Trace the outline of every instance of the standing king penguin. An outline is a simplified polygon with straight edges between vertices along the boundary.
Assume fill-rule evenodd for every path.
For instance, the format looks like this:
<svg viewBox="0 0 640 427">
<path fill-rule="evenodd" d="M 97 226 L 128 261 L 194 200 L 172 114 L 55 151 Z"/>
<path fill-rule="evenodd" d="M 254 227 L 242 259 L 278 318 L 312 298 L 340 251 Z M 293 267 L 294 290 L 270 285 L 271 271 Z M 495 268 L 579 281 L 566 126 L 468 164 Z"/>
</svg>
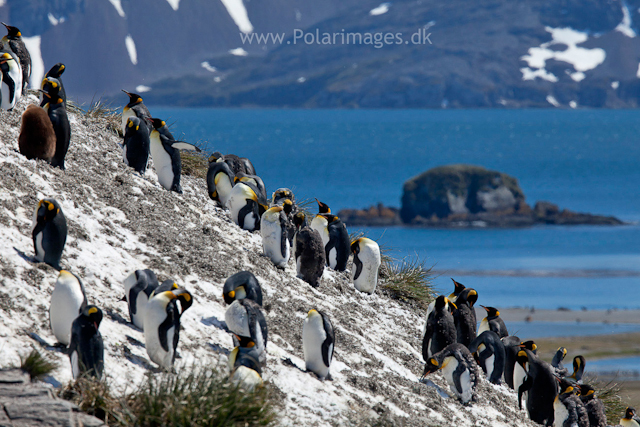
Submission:
<svg viewBox="0 0 640 427">
<path fill-rule="evenodd" d="M 0 51 L 0 68 L 1 72 L 0 97 L 1 97 L 0 108 L 10 111 L 14 108 L 16 104 L 22 96 L 22 72 L 16 56 L 12 52 Z"/>
<path fill-rule="evenodd" d="M 175 358 L 175 354 L 179 339 L 180 323 L 181 314 L 178 310 L 176 304 L 176 299 L 180 300 L 183 307 L 191 305 L 192 300 L 192 296 L 185 288 L 180 288 L 170 291 L 165 291 L 154 296 L 148 302 L 145 314 L 144 323 L 144 328 L 145 344 L 147 352 L 151 360 L 167 371 L 171 371 Z"/>
<path fill-rule="evenodd" d="M 580 398 L 585 406 L 588 414 L 590 427 L 607 427 L 608 424 L 605 412 L 605 407 L 602 401 L 595 395 L 595 391 L 593 387 L 585 384 L 580 386 Z"/>
<path fill-rule="evenodd" d="M 2 23 L 6 28 L 8 32 L 2 39 L 2 43 L 9 46 L 9 48 L 18 58 L 21 70 L 21 82 L 20 93 L 22 93 L 29 83 L 29 81 L 31 74 L 31 58 L 28 50 L 22 38 L 22 35 L 20 31 L 17 27 L 10 26 L 5 23 Z"/>
<path fill-rule="evenodd" d="M 87 305 L 86 293 L 83 285 L 80 279 L 76 276 L 68 271 L 62 270 L 59 274 L 53 291 L 51 297 L 51 301 L 49 313 L 50 324 L 53 332 L 58 342 L 68 346 L 71 340 L 72 326 L 73 321 L 79 316 Z"/>
<path fill-rule="evenodd" d="M 149 132 L 142 120 L 137 117 L 129 117 L 127 121 L 123 147 L 123 156 L 125 164 L 133 168 L 137 172 L 143 175 L 146 171 L 150 149 L 150 145 Z"/>
<path fill-rule="evenodd" d="M 422 350 L 423 358 L 425 362 L 435 354 L 441 351 L 446 347 L 456 342 L 456 329 L 452 313 L 456 309 L 454 304 L 448 300 L 449 299 L 443 295 L 436 298 L 433 310 L 428 313 L 426 323 L 423 331 Z"/>
<path fill-rule="evenodd" d="M 287 236 L 287 219 L 282 206 L 276 206 L 270 208 L 263 213 L 260 222 L 260 233 L 262 237 L 263 250 L 265 256 L 269 257 L 276 267 L 283 269 L 286 267 L 290 256 L 290 245 Z"/>
<path fill-rule="evenodd" d="M 477 334 L 479 335 L 485 331 L 490 330 L 497 333 L 500 338 L 503 338 L 509 335 L 507 328 L 504 322 L 500 317 L 500 312 L 496 308 L 492 307 L 486 307 L 481 305 L 487 312 L 487 316 L 483 318 L 478 329 Z"/>
<path fill-rule="evenodd" d="M 317 214 L 311 224 L 311 228 L 315 229 L 321 236 L 324 244 L 326 261 L 329 267 L 337 271 L 345 271 L 350 252 L 350 239 L 345 225 L 337 216 L 330 214 Z"/>
<path fill-rule="evenodd" d="M 328 316 L 324 313 L 315 309 L 311 309 L 308 313 L 303 326 L 303 348 L 305 361 L 307 370 L 315 373 L 321 380 L 326 379 L 330 379 L 330 374 L 329 370 L 333 355 L 335 342 L 335 338 L 334 329 Z"/>
<path fill-rule="evenodd" d="M 554 427 L 590 427 L 588 413 L 583 403 L 576 394 L 576 388 L 568 381 L 562 379 L 558 380 L 561 388 L 559 394 L 555 397 L 554 404 Z"/>
<path fill-rule="evenodd" d="M 355 288 L 361 292 L 373 294 L 377 286 L 378 273 L 381 262 L 380 249 L 378 244 L 374 241 L 366 237 L 362 237 L 354 241 L 351 245 L 351 250 L 354 254 L 353 259 L 352 278 Z"/>
<path fill-rule="evenodd" d="M 146 130 L 148 134 L 152 128 L 152 118 L 148 109 L 144 104 L 142 98 L 137 94 L 128 92 L 125 90 L 121 90 L 129 96 L 129 103 L 123 107 L 122 118 L 123 133 L 126 134 L 126 129 L 128 125 L 128 118 L 135 117 L 141 119 L 141 124 Z"/>
<path fill-rule="evenodd" d="M 234 301 L 227 309 L 225 313 L 225 321 L 229 330 L 234 334 L 239 342 L 239 347 L 255 346 L 259 356 L 260 363 L 264 364 L 266 361 L 266 350 L 268 335 L 266 320 L 260 306 L 252 300 L 246 299 Z"/>
<path fill-rule="evenodd" d="M 144 270 L 137 270 L 128 276 L 124 281 L 125 297 L 128 307 L 131 321 L 134 325 L 142 330 L 144 329 L 144 320 L 147 305 L 153 291 L 158 287 L 159 283 L 156 275 L 152 270 L 146 269 Z"/>
<path fill-rule="evenodd" d="M 477 292 L 471 288 L 465 288 L 456 299 L 456 304 L 457 308 L 454 312 L 453 316 L 457 334 L 457 342 L 467 346 L 476 338 L 476 318 L 474 305 L 478 297 Z"/>
<path fill-rule="evenodd" d="M 43 91 L 47 91 L 45 87 L 49 81 L 48 78 L 54 78 L 59 82 L 60 86 L 59 94 L 61 98 L 62 98 L 66 108 L 66 92 L 62 83 L 61 76 L 65 70 L 65 65 L 61 63 L 57 63 L 48 71 L 45 77 L 41 83 L 41 88 Z M 40 106 L 43 106 L 47 103 L 43 96 Z"/>
<path fill-rule="evenodd" d="M 73 379 L 77 379 L 82 375 L 87 375 L 95 377 L 99 379 L 102 375 L 104 367 L 104 346 L 102 337 L 98 329 L 103 317 L 102 311 L 97 307 L 93 305 L 88 305 L 82 310 L 80 314 L 73 322 L 71 329 L 71 340 L 69 346 L 68 353 L 71 363 Z"/>
<path fill-rule="evenodd" d="M 470 352 L 477 353 L 477 357 L 478 363 L 486 375 L 487 379 L 492 383 L 498 385 L 500 384 L 503 376 L 505 363 L 505 350 L 504 345 L 497 333 L 490 331 L 485 331 L 470 343 L 469 348 Z"/>
<path fill-rule="evenodd" d="M 294 225 L 296 229 L 293 240 L 293 249 L 296 265 L 297 276 L 314 287 L 318 287 L 326 264 L 326 257 L 323 243 L 319 233 L 306 224 L 305 213 L 299 212 L 294 215 Z"/>
<path fill-rule="evenodd" d="M 154 127 L 149 136 L 150 144 L 150 151 L 156 171 L 160 185 L 169 191 L 174 191 L 181 194 L 182 190 L 180 183 L 181 175 L 181 159 L 179 149 L 185 149 L 200 152 L 201 150 L 193 145 L 182 141 L 176 141 L 168 130 L 164 121 L 157 119 L 151 119 Z"/>
<path fill-rule="evenodd" d="M 32 232 L 32 238 L 34 246 L 36 260 L 46 263 L 57 269 L 60 269 L 60 262 L 66 241 L 67 235 L 67 226 L 65 217 L 58 202 L 50 197 L 39 201 L 33 215 Z"/>
<path fill-rule="evenodd" d="M 252 300 L 261 306 L 263 302 L 262 289 L 257 279 L 254 274 L 248 271 L 241 271 L 227 278 L 223 287 L 223 298 L 226 304 L 232 304 L 235 300 L 248 299 Z"/>
<path fill-rule="evenodd" d="M 541 360 L 530 351 L 526 349 L 521 349 L 518 354 L 518 362 L 526 372 L 526 378 L 518 389 L 518 399 L 520 409 L 522 396 L 527 391 L 526 400 L 526 406 L 530 419 L 539 424 L 546 426 L 552 426 L 554 421 L 554 402 L 557 395 L 557 381 L 549 364 Z"/>
<path fill-rule="evenodd" d="M 47 91 L 43 93 L 43 97 L 48 100 L 43 107 L 47 112 L 52 124 L 56 137 L 56 150 L 51 162 L 51 166 L 59 167 L 63 170 L 66 168 L 64 162 L 69 146 L 71 134 L 71 129 L 66 109 L 63 100 L 60 96 L 60 84 L 55 78 L 46 78 L 50 84 Z"/>
<path fill-rule="evenodd" d="M 247 182 L 237 182 L 231 192 L 227 204 L 232 220 L 244 230 L 253 231 L 260 229 L 260 221 L 262 214 L 266 211 L 267 207 L 260 199 L 258 195 L 259 191 L 255 186 Z"/>
<path fill-rule="evenodd" d="M 470 352 L 464 345 L 457 343 L 453 343 L 431 357 L 426 361 L 423 377 L 430 373 L 441 370 L 445 379 L 448 383 L 453 394 L 461 400 L 463 404 L 467 404 L 475 399 L 475 388 L 480 379 L 477 365 Z"/>
</svg>

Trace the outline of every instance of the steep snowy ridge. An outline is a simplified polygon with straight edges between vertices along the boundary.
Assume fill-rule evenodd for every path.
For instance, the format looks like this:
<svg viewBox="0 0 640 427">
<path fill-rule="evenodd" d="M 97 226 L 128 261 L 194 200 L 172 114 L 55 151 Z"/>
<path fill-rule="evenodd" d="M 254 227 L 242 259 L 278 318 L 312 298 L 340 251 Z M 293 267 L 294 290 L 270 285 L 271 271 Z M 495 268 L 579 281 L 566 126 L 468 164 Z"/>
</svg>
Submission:
<svg viewBox="0 0 640 427">
<path fill-rule="evenodd" d="M 262 253 L 260 234 L 242 231 L 208 199 L 204 180 L 184 175 L 182 196 L 162 189 L 153 170 L 141 177 L 121 162 L 120 139 L 108 130 L 106 121 L 71 113 L 72 137 L 65 171 L 52 168 L 43 161 L 28 161 L 16 151 L 21 115 L 27 104 L 37 102 L 32 95 L 11 112 L 0 111 L 0 255 L 0 368 L 19 364 L 19 358 L 37 344 L 32 333 L 51 344 L 55 342 L 48 320 L 49 299 L 58 273 L 49 266 L 30 262 L 33 250 L 30 230 L 33 210 L 41 197 L 54 197 L 60 202 L 70 230 L 61 265 L 82 277 L 90 302 L 100 306 L 106 315 L 100 327 L 105 343 L 105 370 L 109 383 L 118 390 L 132 389 L 153 366 L 145 351 L 143 334 L 129 323 L 126 303 L 121 301 L 123 279 L 135 269 L 152 268 L 161 280 L 172 278 L 192 292 L 195 304 L 183 315 L 176 365 L 225 363 L 233 342 L 223 327 L 225 308 L 221 295 L 225 278 L 244 269 L 254 272 L 264 289 L 265 313 L 269 329 L 268 358 L 264 379 L 280 390 L 283 400 L 280 425 L 367 425 L 380 418 L 406 426 L 431 425 L 534 426 L 517 407 L 515 393 L 481 380 L 478 401 L 467 408 L 452 398 L 442 398 L 435 388 L 417 382 L 422 369 L 419 338 L 424 321 L 423 313 L 377 293 L 371 296 L 356 292 L 347 275 L 326 269 L 318 290 L 296 278 L 293 261 L 284 271 L 276 269 Z M 316 307 L 328 313 L 336 330 L 336 351 L 331 370 L 333 380 L 323 382 L 303 371 L 302 324 L 308 310 Z M 65 383 L 71 379 L 68 357 L 49 346 L 45 350 L 61 362 L 51 381 Z M 439 373 L 430 377 L 443 391 L 449 389 Z"/>
</svg>

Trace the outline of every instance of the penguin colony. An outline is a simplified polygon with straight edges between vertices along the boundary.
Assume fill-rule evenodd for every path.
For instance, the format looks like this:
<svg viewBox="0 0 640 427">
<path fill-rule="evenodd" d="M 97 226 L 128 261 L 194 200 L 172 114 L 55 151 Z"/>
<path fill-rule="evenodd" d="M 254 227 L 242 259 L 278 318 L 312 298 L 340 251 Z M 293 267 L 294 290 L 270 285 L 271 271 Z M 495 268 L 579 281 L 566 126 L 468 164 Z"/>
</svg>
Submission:
<svg viewBox="0 0 640 427">
<path fill-rule="evenodd" d="M 440 370 L 455 396 L 466 406 L 475 400 L 475 389 L 483 374 L 493 385 L 504 383 L 517 393 L 519 404 L 534 422 L 549 426 L 607 426 L 604 407 L 591 386 L 581 383 L 586 361 L 581 355 L 574 358 L 572 375 L 561 365 L 567 350 L 561 346 L 550 365 L 537 357 L 535 343 L 509 335 L 497 308 L 482 306 L 488 313 L 477 328 L 474 306 L 478 299 L 478 292 L 452 279 L 455 287 L 452 295 L 436 297 L 427 310 L 422 339 L 422 351 L 425 367 L 421 378 Z M 265 186 L 249 159 L 215 152 L 210 158 L 206 180 L 209 197 L 229 212 L 231 218 L 241 229 L 260 232 L 264 253 L 277 268 L 285 269 L 290 256 L 294 256 L 297 276 L 313 287 L 319 287 L 325 268 L 346 271 L 349 258 L 353 253 L 352 281 L 356 290 L 369 294 L 375 293 L 381 262 L 379 245 L 374 241 L 362 236 L 351 243 L 345 224 L 331 212 L 329 206 L 317 200 L 319 212 L 310 221 L 297 205 L 292 190 L 280 187 L 268 200 Z M 89 304 L 83 283 L 77 275 L 60 267 L 67 235 L 66 220 L 58 201 L 45 198 L 38 203 L 33 216 L 32 232 L 35 262 L 46 262 L 59 271 L 49 310 L 50 327 L 59 344 L 68 354 L 73 378 L 85 375 L 101 377 L 104 370 L 104 347 L 99 328 L 104 315 L 99 307 Z M 193 294 L 170 278 L 161 284 L 152 269 L 135 270 L 123 280 L 123 291 L 132 324 L 144 332 L 146 350 L 151 361 L 166 371 L 173 370 L 179 341 L 181 315 L 195 302 Z M 250 271 L 241 271 L 226 279 L 222 297 L 228 306 L 225 316 L 226 325 L 236 346 L 227 359 L 232 380 L 248 390 L 261 385 L 268 343 L 268 325 L 262 308 L 263 296 L 260 283 Z M 123 140 L 123 161 L 138 173 L 144 174 L 151 156 L 161 187 L 182 194 L 180 149 L 200 151 L 197 147 L 174 138 L 163 120 L 152 117 L 139 95 L 125 91 L 130 100 L 122 112 Z M 20 152 L 28 158 L 42 159 L 63 171 L 70 138 L 70 127 L 66 112 L 66 93 L 60 78 L 66 67 L 60 62 L 51 68 L 41 83 L 42 104 L 29 106 L 23 115 L 19 143 Z M 27 87 L 30 72 L 30 58 L 17 28 L 4 24 L 8 31 L 0 48 L 1 108 L 11 110 Z M 324 312 L 311 307 L 302 325 L 302 347 L 307 370 L 322 380 L 331 379 L 330 371 L 336 340 L 333 324 Z M 624 426 L 638 426 L 633 408 L 628 408 L 619 423 Z"/>
</svg>

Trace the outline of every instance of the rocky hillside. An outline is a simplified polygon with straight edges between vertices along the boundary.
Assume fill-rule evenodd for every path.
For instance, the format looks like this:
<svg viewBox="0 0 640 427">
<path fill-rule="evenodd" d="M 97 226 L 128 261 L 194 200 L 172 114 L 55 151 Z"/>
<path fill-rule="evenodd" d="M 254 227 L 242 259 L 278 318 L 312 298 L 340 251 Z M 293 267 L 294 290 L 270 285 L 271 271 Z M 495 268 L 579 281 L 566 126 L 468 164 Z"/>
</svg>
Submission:
<svg viewBox="0 0 640 427">
<path fill-rule="evenodd" d="M 22 28 L 41 73 L 58 61 L 66 62 L 65 85 L 83 102 L 105 95 L 119 104 L 125 100 L 114 96 L 123 88 L 149 92 L 144 100 L 155 104 L 189 106 L 230 106 L 386 108 L 553 107 L 636 108 L 640 93 L 640 0 L 573 0 L 557 1 L 541 0 L 468 2 L 463 0 L 404 0 L 386 3 L 382 0 L 309 2 L 284 0 L 267 4 L 259 1 L 228 0 L 201 2 L 190 0 L 114 0 L 95 2 L 80 0 L 45 2 L 34 0 L 5 0 L 0 3 L 0 19 Z M 252 43 L 242 37 L 254 37 Z"/>
<path fill-rule="evenodd" d="M 163 190 L 152 169 L 141 177 L 123 164 L 118 139 L 109 129 L 104 119 L 90 119 L 80 113 L 71 113 L 72 137 L 64 173 L 42 161 L 28 161 L 17 152 L 20 115 L 28 103 L 37 102 L 34 96 L 22 100 L 14 112 L 0 111 L 0 273 L 2 292 L 0 296 L 0 368 L 19 364 L 19 357 L 39 342 L 55 343 L 48 321 L 49 300 L 58 273 L 49 266 L 31 262 L 33 247 L 30 232 L 32 212 L 41 197 L 54 197 L 61 203 L 70 231 L 62 261 L 63 267 L 77 273 L 84 281 L 89 301 L 101 307 L 106 316 L 100 327 L 105 343 L 105 370 L 108 381 L 118 390 L 135 387 L 147 372 L 156 372 L 146 353 L 143 334 L 129 323 L 126 303 L 122 301 L 123 279 L 135 269 L 152 268 L 161 280 L 172 278 L 192 292 L 195 304 L 183 316 L 183 330 L 180 335 L 178 366 L 223 363 L 232 347 L 231 337 L 224 329 L 223 280 L 244 268 L 256 274 L 265 292 L 265 311 L 269 329 L 268 360 L 264 378 L 278 391 L 282 404 L 281 425 L 369 425 L 378 420 L 406 426 L 442 425 L 523 426 L 532 425 L 517 407 L 514 392 L 481 381 L 478 402 L 466 407 L 451 398 L 443 398 L 434 387 L 418 382 L 422 369 L 420 342 L 424 312 L 377 293 L 371 296 L 356 292 L 347 275 L 326 269 L 318 290 L 296 278 L 294 261 L 281 271 L 262 255 L 261 236 L 241 230 L 207 198 L 205 180 L 184 176 L 182 195 Z M 323 382 L 303 371 L 302 324 L 308 310 L 315 306 L 327 312 L 333 321 L 337 339 L 335 357 L 331 369 L 333 380 Z M 67 356 L 48 345 L 45 350 L 61 362 L 50 383 L 66 383 L 72 378 Z M 440 389 L 449 389 L 438 373 L 431 378 Z"/>
</svg>

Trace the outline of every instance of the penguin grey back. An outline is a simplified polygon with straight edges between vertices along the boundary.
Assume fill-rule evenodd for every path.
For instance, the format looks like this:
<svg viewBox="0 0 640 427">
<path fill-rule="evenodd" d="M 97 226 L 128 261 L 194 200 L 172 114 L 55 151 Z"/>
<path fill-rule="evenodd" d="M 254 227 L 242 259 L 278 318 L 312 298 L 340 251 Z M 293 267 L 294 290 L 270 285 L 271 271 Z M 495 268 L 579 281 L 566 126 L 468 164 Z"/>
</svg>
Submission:
<svg viewBox="0 0 640 427">
<path fill-rule="evenodd" d="M 125 161 L 127 165 L 133 167 L 137 173 L 144 174 L 146 170 L 150 151 L 150 146 L 149 133 L 147 128 L 138 117 L 129 117 L 127 122 L 123 148 L 124 152 Z"/>
<path fill-rule="evenodd" d="M 66 219 L 58 202 L 54 199 L 50 198 L 40 200 L 35 210 L 32 231 L 32 237 L 34 245 L 35 256 L 40 262 L 44 262 L 52 266 L 57 269 L 60 269 L 60 262 L 66 241 L 67 235 L 67 226 Z"/>
</svg>

